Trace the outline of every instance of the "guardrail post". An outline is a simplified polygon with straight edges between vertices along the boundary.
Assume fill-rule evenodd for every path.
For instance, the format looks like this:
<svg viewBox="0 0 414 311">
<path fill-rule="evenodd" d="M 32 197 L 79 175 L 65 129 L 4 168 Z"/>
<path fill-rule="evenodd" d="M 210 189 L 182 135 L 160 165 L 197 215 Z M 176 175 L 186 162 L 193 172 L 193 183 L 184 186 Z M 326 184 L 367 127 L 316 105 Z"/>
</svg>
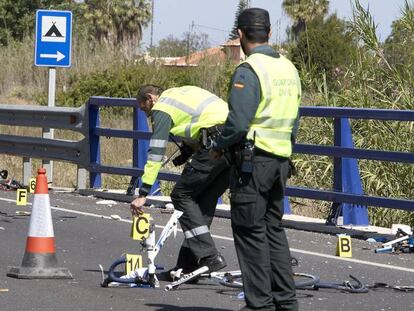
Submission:
<svg viewBox="0 0 414 311">
<path fill-rule="evenodd" d="M 347 193 L 359 194 L 363 194 L 357 159 L 334 157 L 334 180 L 333 187 L 335 191 Z M 333 202 L 331 209 L 329 217 L 328 215 L 327 223 L 338 225 L 348 225 L 367 226 L 369 223 L 367 207 L 353 204 Z M 350 127 L 349 120 L 345 118 L 334 118 L 334 145 L 337 146 L 352 148 L 354 147 L 351 129 Z"/>
<path fill-rule="evenodd" d="M 334 157 L 333 160 L 334 167 L 333 168 L 333 190 L 340 192 L 342 191 L 342 161 L 340 157 Z M 338 221 L 338 217 L 342 216 L 342 207 L 341 203 L 333 202 L 331 208 L 330 212 L 326 221 L 326 224 L 337 225 Z M 334 146 L 342 146 L 341 123 L 341 118 L 334 118 Z"/>
<path fill-rule="evenodd" d="M 90 154 L 90 164 L 100 164 L 100 137 L 94 133 L 97 126 L 98 128 L 100 123 L 99 116 L 99 107 L 91 104 L 89 99 L 88 103 L 89 121 L 89 132 Z M 97 188 L 101 187 L 102 182 L 101 181 L 101 173 L 90 172 L 89 178 L 90 182 L 90 188 Z"/>
<path fill-rule="evenodd" d="M 291 214 L 290 204 L 287 196 L 284 196 L 284 214 L 289 215 Z"/>
<path fill-rule="evenodd" d="M 342 158 L 342 191 L 346 193 L 363 194 L 362 186 L 357 159 L 353 158 Z M 343 221 L 344 225 L 350 225 L 365 226 L 369 225 L 368 211 L 366 206 L 356 205 L 355 204 L 343 203 L 342 208 Z M 354 148 L 351 127 L 348 119 L 341 119 L 341 135 L 343 135 L 342 144 L 343 147 Z"/>
<path fill-rule="evenodd" d="M 30 185 L 29 184 L 32 172 L 32 162 L 31 158 L 27 157 L 23 157 L 23 184 L 26 186 Z"/>
<path fill-rule="evenodd" d="M 86 189 L 87 188 L 86 186 L 87 170 L 78 166 L 77 171 L 77 188 L 78 190 L 82 189 Z"/>
</svg>

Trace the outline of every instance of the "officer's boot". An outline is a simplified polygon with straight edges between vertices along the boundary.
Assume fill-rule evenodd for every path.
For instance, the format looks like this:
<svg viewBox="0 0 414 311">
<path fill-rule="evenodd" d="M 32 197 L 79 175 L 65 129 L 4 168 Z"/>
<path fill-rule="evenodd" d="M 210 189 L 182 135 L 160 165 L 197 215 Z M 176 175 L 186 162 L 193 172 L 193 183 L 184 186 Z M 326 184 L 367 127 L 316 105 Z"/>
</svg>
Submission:
<svg viewBox="0 0 414 311">
<path fill-rule="evenodd" d="M 174 281 L 173 275 L 176 270 L 182 269 L 182 273 L 185 274 L 189 273 L 197 269 L 198 267 L 197 263 L 197 259 L 193 253 L 192 252 L 190 248 L 183 246 L 181 246 L 177 260 L 176 266 L 169 270 L 162 272 L 159 276 L 161 280 L 170 281 Z"/>
</svg>

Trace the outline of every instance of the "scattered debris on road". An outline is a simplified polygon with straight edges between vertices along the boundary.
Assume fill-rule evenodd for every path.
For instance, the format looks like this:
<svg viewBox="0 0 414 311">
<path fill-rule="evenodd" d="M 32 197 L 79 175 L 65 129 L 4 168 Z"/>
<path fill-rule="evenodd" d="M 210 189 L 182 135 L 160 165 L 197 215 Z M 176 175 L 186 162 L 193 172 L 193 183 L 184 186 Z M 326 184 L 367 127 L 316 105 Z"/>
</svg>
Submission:
<svg viewBox="0 0 414 311">
<path fill-rule="evenodd" d="M 101 201 L 97 201 L 96 204 L 105 205 L 116 205 L 117 203 L 116 201 L 112 200 L 99 200 Z"/>
<path fill-rule="evenodd" d="M 400 228 L 399 227 L 396 233 L 395 238 L 396 239 L 383 243 L 380 248 L 375 249 L 375 253 L 414 253 L 414 235 L 412 235 L 412 230 L 410 234 L 409 234 Z"/>
<path fill-rule="evenodd" d="M 31 212 L 25 211 L 16 211 L 16 213 L 15 211 L 16 215 L 23 216 L 30 216 L 31 214 Z"/>
</svg>

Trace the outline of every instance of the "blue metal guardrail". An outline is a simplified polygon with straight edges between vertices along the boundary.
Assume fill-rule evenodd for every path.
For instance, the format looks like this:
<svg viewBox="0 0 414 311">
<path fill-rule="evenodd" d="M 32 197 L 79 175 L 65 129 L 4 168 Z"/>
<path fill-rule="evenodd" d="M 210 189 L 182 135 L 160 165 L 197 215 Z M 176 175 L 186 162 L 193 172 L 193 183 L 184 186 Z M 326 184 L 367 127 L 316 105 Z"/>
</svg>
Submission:
<svg viewBox="0 0 414 311">
<path fill-rule="evenodd" d="M 297 197 L 333 202 L 332 210 L 327 222 L 336 222 L 339 216 L 343 216 L 343 224 L 368 225 L 369 221 L 366 206 L 374 206 L 414 211 L 414 200 L 369 196 L 363 194 L 358 168 L 357 159 L 363 159 L 398 162 L 414 164 L 414 152 L 402 152 L 358 149 L 353 147 L 352 135 L 348 119 L 367 119 L 401 121 L 414 121 L 414 110 L 406 110 L 362 109 L 329 107 L 300 107 L 300 117 L 321 117 L 334 119 L 334 146 L 328 146 L 305 144 L 296 144 L 294 148 L 295 153 L 329 156 L 334 159 L 333 187 L 332 191 L 291 186 L 287 187 L 286 196 Z M 138 177 L 142 175 L 150 136 L 145 115 L 135 104 L 135 99 L 99 97 L 91 97 L 87 104 L 89 112 L 89 132 L 91 161 L 90 166 L 90 187 L 95 188 L 101 186 L 101 173 L 124 175 Z M 101 136 L 133 139 L 133 167 L 104 166 L 100 164 L 100 150 L 99 141 Z M 124 130 L 104 128 L 99 127 L 99 108 L 108 106 L 115 107 L 134 107 L 133 130 Z M 160 171 L 159 180 L 175 181 L 179 178 L 179 174 L 165 171 Z"/>
</svg>

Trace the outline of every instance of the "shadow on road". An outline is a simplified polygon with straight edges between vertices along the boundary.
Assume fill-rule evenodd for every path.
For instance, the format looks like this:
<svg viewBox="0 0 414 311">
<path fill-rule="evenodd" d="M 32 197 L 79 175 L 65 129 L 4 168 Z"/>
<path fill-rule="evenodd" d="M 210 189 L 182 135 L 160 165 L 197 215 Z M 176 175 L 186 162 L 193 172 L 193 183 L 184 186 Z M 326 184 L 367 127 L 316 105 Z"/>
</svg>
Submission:
<svg viewBox="0 0 414 311">
<path fill-rule="evenodd" d="M 299 299 L 313 298 L 314 296 L 314 295 L 307 293 L 301 292 L 297 290 L 296 293 L 296 298 Z"/>
<path fill-rule="evenodd" d="M 200 307 L 189 307 L 175 306 L 167 304 L 147 304 L 145 305 L 157 308 L 154 310 L 159 311 L 174 311 L 176 310 L 187 311 L 233 311 L 230 309 L 220 309 L 216 308 Z"/>
<path fill-rule="evenodd" d="M 88 272 L 92 272 L 101 273 L 101 270 L 97 269 L 85 269 L 82 271 Z M 104 270 L 104 273 L 107 274 L 108 274 L 108 270 Z"/>
</svg>

